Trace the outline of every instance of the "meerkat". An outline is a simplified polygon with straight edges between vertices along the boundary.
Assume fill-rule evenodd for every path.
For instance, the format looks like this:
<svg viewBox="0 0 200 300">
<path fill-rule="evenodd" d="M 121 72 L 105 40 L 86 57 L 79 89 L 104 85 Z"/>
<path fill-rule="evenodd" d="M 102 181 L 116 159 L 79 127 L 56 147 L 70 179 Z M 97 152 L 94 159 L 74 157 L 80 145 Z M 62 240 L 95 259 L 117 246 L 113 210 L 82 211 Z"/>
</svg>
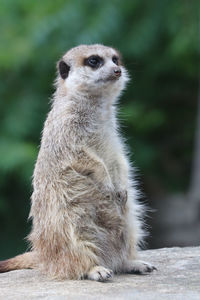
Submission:
<svg viewBox="0 0 200 300">
<path fill-rule="evenodd" d="M 52 278 L 65 279 L 86 279 L 101 281 L 107 281 L 116 273 L 144 273 L 153 271 L 155 267 L 145 262 L 138 260 L 138 249 L 144 235 L 142 227 L 143 208 L 138 202 L 138 193 L 132 174 L 132 168 L 128 159 L 126 148 L 120 136 L 116 114 L 116 106 L 118 99 L 128 80 L 128 74 L 121 61 L 121 56 L 117 50 L 100 44 L 94 45 L 81 45 L 70 50 L 61 58 L 57 65 L 56 91 L 53 97 L 52 106 L 45 123 L 42 135 L 41 145 L 33 174 L 33 190 L 30 215 L 33 223 L 32 230 L 28 237 L 31 247 L 31 251 L 7 260 L 0 262 L 0 272 L 26 268 L 37 268 Z"/>
</svg>

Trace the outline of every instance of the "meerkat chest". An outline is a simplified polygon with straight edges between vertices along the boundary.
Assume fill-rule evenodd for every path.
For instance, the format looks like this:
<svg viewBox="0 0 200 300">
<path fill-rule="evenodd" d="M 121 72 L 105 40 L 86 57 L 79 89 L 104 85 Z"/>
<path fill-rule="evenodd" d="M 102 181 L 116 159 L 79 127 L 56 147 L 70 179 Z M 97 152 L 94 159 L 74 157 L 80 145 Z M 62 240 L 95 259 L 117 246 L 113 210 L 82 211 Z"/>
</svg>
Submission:
<svg viewBox="0 0 200 300">
<path fill-rule="evenodd" d="M 116 164 L 116 158 L 119 152 L 121 152 L 121 143 L 119 137 L 112 132 L 110 132 L 108 128 L 104 133 L 103 135 L 103 132 L 101 132 L 95 136 L 95 142 L 91 145 L 93 149 L 94 152 L 103 160 L 107 167 L 112 166 L 110 165 Z"/>
</svg>

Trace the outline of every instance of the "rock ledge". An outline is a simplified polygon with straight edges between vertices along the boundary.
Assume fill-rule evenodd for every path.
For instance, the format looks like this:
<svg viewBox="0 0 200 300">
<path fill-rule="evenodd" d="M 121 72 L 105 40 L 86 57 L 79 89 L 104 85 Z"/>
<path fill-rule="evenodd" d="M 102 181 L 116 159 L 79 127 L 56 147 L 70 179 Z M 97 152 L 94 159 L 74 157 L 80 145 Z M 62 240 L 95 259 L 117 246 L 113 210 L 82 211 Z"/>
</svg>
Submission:
<svg viewBox="0 0 200 300">
<path fill-rule="evenodd" d="M 22 300 L 26 299 L 35 300 L 43 299 L 41 300 L 88 299 L 103 299 L 127 299 L 163 300 L 167 299 L 174 300 L 195 300 L 200 299 L 200 247 L 190 247 L 186 248 L 166 248 L 154 250 L 150 250 L 142 251 L 140 255 L 142 259 L 155 265 L 159 269 L 149 275 L 116 275 L 112 281 L 107 283 L 94 282 L 86 280 L 82 281 L 57 281 L 49 280 L 35 270 L 27 270 L 13 271 L 8 273 L 0 274 L 0 300 Z"/>
</svg>

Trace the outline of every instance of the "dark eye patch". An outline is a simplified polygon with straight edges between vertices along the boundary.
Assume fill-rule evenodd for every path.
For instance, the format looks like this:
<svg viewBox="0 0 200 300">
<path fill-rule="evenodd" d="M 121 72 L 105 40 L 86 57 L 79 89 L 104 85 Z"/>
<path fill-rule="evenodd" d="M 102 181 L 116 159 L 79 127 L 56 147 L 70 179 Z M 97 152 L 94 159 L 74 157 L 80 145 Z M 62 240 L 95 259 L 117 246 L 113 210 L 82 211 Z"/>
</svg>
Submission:
<svg viewBox="0 0 200 300">
<path fill-rule="evenodd" d="M 97 55 L 93 55 L 89 57 L 84 59 L 84 65 L 88 66 L 94 69 L 96 69 L 102 66 L 104 62 L 103 60 L 104 59 Z"/>
<path fill-rule="evenodd" d="M 119 56 L 118 58 L 115 54 L 112 58 L 113 63 L 116 63 L 114 64 L 119 65 Z"/>
</svg>

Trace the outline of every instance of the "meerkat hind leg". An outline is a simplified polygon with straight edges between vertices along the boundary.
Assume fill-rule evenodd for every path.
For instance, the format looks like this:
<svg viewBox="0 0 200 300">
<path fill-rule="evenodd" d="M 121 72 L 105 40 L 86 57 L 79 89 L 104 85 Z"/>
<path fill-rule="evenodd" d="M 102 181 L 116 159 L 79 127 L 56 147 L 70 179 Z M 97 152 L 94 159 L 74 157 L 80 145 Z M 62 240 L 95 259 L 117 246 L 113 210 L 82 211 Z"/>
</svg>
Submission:
<svg viewBox="0 0 200 300">
<path fill-rule="evenodd" d="M 130 261 L 125 270 L 125 273 L 132 274 L 140 274 L 140 275 L 152 272 L 152 271 L 157 270 L 157 268 L 149 263 L 139 260 L 132 260 L 134 261 Z"/>
<path fill-rule="evenodd" d="M 113 277 L 113 271 L 102 266 L 96 266 L 94 267 L 90 270 L 86 276 L 86 278 L 91 280 L 103 282 L 107 281 Z"/>
</svg>

